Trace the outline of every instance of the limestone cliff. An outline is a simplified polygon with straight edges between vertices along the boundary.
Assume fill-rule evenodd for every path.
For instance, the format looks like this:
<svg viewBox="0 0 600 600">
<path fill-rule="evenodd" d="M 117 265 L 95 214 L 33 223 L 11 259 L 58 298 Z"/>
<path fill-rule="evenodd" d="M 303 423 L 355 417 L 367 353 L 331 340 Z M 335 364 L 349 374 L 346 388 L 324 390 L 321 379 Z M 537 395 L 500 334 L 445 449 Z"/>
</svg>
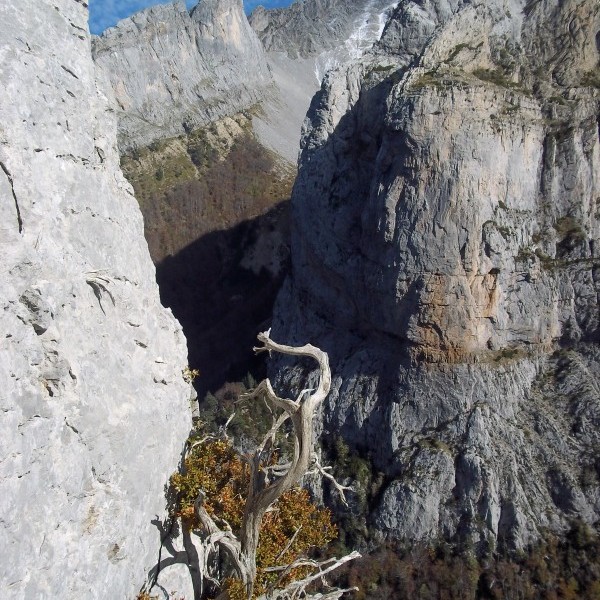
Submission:
<svg viewBox="0 0 600 600">
<path fill-rule="evenodd" d="M 143 221 L 130 187 L 119 170 L 114 109 L 96 75 L 87 27 L 87 4 L 80 0 L 21 0 L 0 6 L 0 43 L 2 96 L 0 100 L 0 244 L 2 251 L 0 374 L 0 543 L 2 547 L 0 586 L 2 598 L 18 599 L 133 598 L 158 556 L 161 535 L 151 521 L 165 516 L 164 484 L 176 466 L 189 425 L 189 387 L 180 375 L 186 363 L 186 346 L 180 326 L 160 304 L 154 271 L 143 236 Z"/>
<path fill-rule="evenodd" d="M 508 2 L 402 1 L 397 7 L 375 51 L 352 66 L 330 75 L 312 105 L 293 197 L 293 270 L 277 302 L 273 336 L 287 343 L 313 342 L 330 352 L 335 377 L 333 394 L 323 414 L 323 428 L 342 435 L 384 475 L 383 489 L 372 499 L 370 523 L 386 536 L 412 538 L 462 538 L 484 545 L 497 539 L 521 547 L 546 527 L 560 531 L 573 516 L 591 523 L 600 518 L 600 474 L 595 453 L 600 441 L 598 238 L 600 234 L 600 7 L 592 0 Z M 280 379 L 293 382 L 299 373 L 278 365 Z"/>
<path fill-rule="evenodd" d="M 240 0 L 203 0 L 188 13 L 184 1 L 155 6 L 133 15 L 94 40 L 94 59 L 110 80 L 119 108 L 119 144 L 122 151 L 180 134 L 250 107 L 264 97 L 271 78 L 261 44 L 249 25 Z"/>
<path fill-rule="evenodd" d="M 262 103 L 262 112 L 254 120 L 254 129 L 264 144 L 296 165 L 301 128 L 312 97 L 318 89 L 325 74 L 330 70 L 359 58 L 379 40 L 389 11 L 397 4 L 397 0 L 307 0 L 302 2 L 294 2 L 288 8 L 269 10 L 259 7 L 251 14 L 249 20 L 263 44 L 275 84 L 274 94 Z"/>
<path fill-rule="evenodd" d="M 326 71 L 361 55 L 380 37 L 387 12 L 395 5 L 396 0 L 322 1 L 297 2 L 285 9 L 267 11 L 260 6 L 248 20 L 244 13 L 241 0 L 202 0 L 189 12 L 183 2 L 153 6 L 122 21 L 93 41 L 96 65 L 108 75 L 118 103 L 120 149 L 124 152 L 188 132 L 255 106 L 253 125 L 259 141 L 292 165 L 296 165 L 301 127 L 312 96 L 317 90 Z"/>
<path fill-rule="evenodd" d="M 270 52 L 283 52 L 293 56 L 309 56 L 318 54 L 326 50 L 333 50 L 348 42 L 348 48 L 350 52 L 374 39 L 370 31 L 383 28 L 385 13 L 399 2 L 388 0 L 305 0 L 301 2 L 295 2 L 286 8 L 268 10 L 260 6 L 250 15 L 250 23 L 259 36 L 266 50 Z"/>
</svg>

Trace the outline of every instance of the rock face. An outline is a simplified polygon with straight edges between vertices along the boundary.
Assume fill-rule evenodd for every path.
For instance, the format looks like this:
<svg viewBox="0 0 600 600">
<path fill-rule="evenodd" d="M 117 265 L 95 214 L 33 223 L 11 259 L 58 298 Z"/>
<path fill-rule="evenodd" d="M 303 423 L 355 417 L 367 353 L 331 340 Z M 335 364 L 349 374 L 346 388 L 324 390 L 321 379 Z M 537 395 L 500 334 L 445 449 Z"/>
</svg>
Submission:
<svg viewBox="0 0 600 600">
<path fill-rule="evenodd" d="M 159 303 L 154 271 L 143 236 L 142 218 L 130 187 L 119 170 L 114 110 L 96 76 L 87 29 L 87 4 L 79 0 L 25 0 L 0 7 L 0 54 L 2 58 L 0 113 L 0 243 L 4 263 L 0 292 L 0 380 L 0 543 L 3 549 L 0 582 L 3 598 L 133 598 L 158 556 L 160 533 L 150 520 L 165 516 L 164 484 L 175 468 L 189 427 L 189 387 L 180 375 L 186 363 L 186 345 L 177 321 Z"/>
<path fill-rule="evenodd" d="M 383 15 L 398 3 L 384 0 L 306 0 L 299 2 L 294 2 L 287 8 L 268 10 L 260 5 L 250 16 L 250 23 L 259 36 L 266 50 L 270 52 L 284 52 L 292 57 L 316 55 L 325 50 L 334 50 L 348 41 L 349 50 L 352 51 L 352 46 L 359 46 L 373 41 L 373 30 L 383 29 Z"/>
<path fill-rule="evenodd" d="M 372 502 L 371 524 L 386 536 L 425 539 L 440 537 L 466 539 L 482 545 L 497 539 L 511 546 L 523 546 L 545 526 L 560 531 L 572 517 L 595 523 L 600 516 L 598 449 L 600 424 L 598 275 L 600 222 L 600 7 L 592 0 L 509 2 L 492 1 L 483 5 L 441 1 L 403 1 L 396 9 L 377 48 L 360 62 L 328 77 L 312 105 L 293 200 L 293 270 L 277 301 L 273 337 L 285 343 L 313 343 L 330 352 L 335 388 L 323 415 L 323 428 L 340 433 L 385 476 L 385 486 Z M 301 374 L 274 364 L 283 386 Z"/>
<path fill-rule="evenodd" d="M 296 165 L 301 127 L 312 96 L 317 90 L 326 71 L 361 55 L 380 37 L 387 13 L 395 3 L 389 0 L 331 1 L 313 0 L 295 3 L 286 9 L 268 11 L 259 6 L 250 19 L 251 27 L 244 13 L 241 0 L 201 0 L 189 13 L 183 2 L 154 6 L 126 19 L 94 40 L 94 56 L 97 64 L 109 78 L 119 105 L 119 144 L 121 153 L 190 131 L 259 105 L 253 122 L 256 135 L 263 145 L 275 152 L 286 162 Z"/>
<path fill-rule="evenodd" d="M 156 140 L 172 137 L 245 109 L 261 100 L 272 81 L 261 44 L 249 25 L 240 0 L 203 0 L 189 13 L 183 1 L 152 7 L 124 20 L 94 40 L 94 60 L 110 79 L 119 107 L 119 143 L 121 151 L 148 144 Z"/>
<path fill-rule="evenodd" d="M 312 97 L 319 87 L 326 72 L 361 57 L 380 38 L 388 13 L 397 2 L 388 0 L 304 0 L 284 9 L 269 10 L 259 7 L 250 16 L 250 23 L 260 38 L 267 52 L 267 59 L 275 84 L 275 93 L 262 104 L 262 111 L 254 120 L 254 128 L 261 142 L 295 165 L 297 161 L 298 147 L 302 125 Z"/>
</svg>

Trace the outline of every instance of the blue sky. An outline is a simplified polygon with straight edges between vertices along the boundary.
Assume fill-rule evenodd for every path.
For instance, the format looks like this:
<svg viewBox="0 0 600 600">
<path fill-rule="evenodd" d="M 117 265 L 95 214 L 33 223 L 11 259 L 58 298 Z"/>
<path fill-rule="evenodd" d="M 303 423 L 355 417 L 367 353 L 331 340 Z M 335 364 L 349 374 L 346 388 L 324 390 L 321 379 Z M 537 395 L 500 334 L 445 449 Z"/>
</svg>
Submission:
<svg viewBox="0 0 600 600">
<path fill-rule="evenodd" d="M 160 3 L 165 4 L 171 0 L 89 0 L 90 18 L 90 31 L 95 34 L 100 34 L 103 30 L 116 24 L 118 20 L 122 19 L 146 7 Z M 250 13 L 255 7 L 261 4 L 268 8 L 272 8 L 286 6 L 292 3 L 292 0 L 244 0 L 244 5 L 246 13 Z M 189 9 L 196 4 L 198 0 L 185 0 Z"/>
</svg>

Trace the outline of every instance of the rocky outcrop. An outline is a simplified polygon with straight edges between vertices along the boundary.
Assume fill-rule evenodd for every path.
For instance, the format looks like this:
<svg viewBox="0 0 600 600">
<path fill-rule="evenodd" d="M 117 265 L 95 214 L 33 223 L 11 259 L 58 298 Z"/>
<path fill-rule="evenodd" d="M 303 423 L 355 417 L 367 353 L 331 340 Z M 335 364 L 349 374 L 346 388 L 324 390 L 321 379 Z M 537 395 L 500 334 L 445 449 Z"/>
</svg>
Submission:
<svg viewBox="0 0 600 600">
<path fill-rule="evenodd" d="M 401 1 L 375 50 L 359 63 L 328 77 L 312 106 L 293 198 L 293 271 L 278 299 L 273 337 L 286 343 L 312 342 L 330 353 L 334 374 L 333 393 L 323 415 L 323 428 L 340 433 L 386 477 L 382 490 L 373 498 L 371 522 L 384 536 L 426 539 L 439 537 L 467 539 L 483 546 L 496 540 L 521 547 L 547 527 L 560 531 L 571 517 L 595 523 L 600 516 L 600 474 L 595 456 L 600 415 L 598 282 L 600 219 L 600 73 L 600 7 L 590 0 L 572 0 L 560 4 L 544 1 L 484 3 Z M 301 372 L 278 365 L 280 381 L 293 383 Z"/>
<path fill-rule="evenodd" d="M 184 1 L 151 7 L 124 20 L 93 41 L 94 59 L 110 80 L 119 108 L 119 144 L 122 152 L 134 147 L 145 146 L 154 141 L 175 136 L 248 108 L 262 99 L 272 81 L 261 44 L 249 25 L 240 0 L 203 0 L 188 13 Z"/>
<path fill-rule="evenodd" d="M 380 36 L 388 11 L 399 2 L 388 0 L 306 0 L 302 2 L 295 2 L 286 8 L 268 10 L 261 6 L 254 10 L 249 19 L 252 26 L 269 52 L 283 52 L 292 57 L 316 55 L 324 51 L 336 49 L 347 44 L 349 54 L 365 48 Z"/>
<path fill-rule="evenodd" d="M 2 5 L 0 24 L 1 83 L 4 91 L 0 100 L 0 245 L 2 252 L 0 375 L 0 542 L 3 549 L 0 582 L 3 598 L 133 598 L 157 559 L 161 533 L 151 521 L 165 516 L 164 485 L 177 464 L 189 426 L 189 387 L 180 375 L 186 363 L 186 345 L 179 324 L 160 306 L 154 271 L 143 236 L 142 218 L 131 189 L 119 169 L 114 110 L 105 93 L 105 83 L 97 82 L 87 29 L 87 4 L 79 0 L 27 0 Z"/>
<path fill-rule="evenodd" d="M 261 40 L 267 52 L 267 59 L 275 84 L 274 94 L 262 106 L 262 111 L 254 118 L 254 128 L 262 143 L 295 165 L 297 161 L 298 147 L 302 125 L 312 97 L 318 89 L 325 74 L 330 70 L 358 59 L 379 40 L 389 11 L 397 4 L 397 0 L 362 0 L 349 2 L 345 0 L 309 0 L 293 3 L 288 8 L 269 10 L 259 7 L 250 16 L 249 21 Z"/>
</svg>

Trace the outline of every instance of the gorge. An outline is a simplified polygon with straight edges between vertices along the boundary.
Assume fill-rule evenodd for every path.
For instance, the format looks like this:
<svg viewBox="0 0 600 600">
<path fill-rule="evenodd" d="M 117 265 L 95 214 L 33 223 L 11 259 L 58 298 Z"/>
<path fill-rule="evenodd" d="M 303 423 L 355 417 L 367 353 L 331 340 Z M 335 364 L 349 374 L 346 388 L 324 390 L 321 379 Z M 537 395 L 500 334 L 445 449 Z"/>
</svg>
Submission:
<svg viewBox="0 0 600 600">
<path fill-rule="evenodd" d="M 525 552 L 550 533 L 564 539 L 574 523 L 596 536 L 600 515 L 600 386 L 598 243 L 600 232 L 600 7 L 595 0 L 399 0 L 299 0 L 286 9 L 256 9 L 247 20 L 240 0 L 202 0 L 189 12 L 183 2 L 154 6 L 92 39 L 87 30 L 87 4 L 81 0 L 21 0 L 0 5 L 0 76 L 6 92 L 0 101 L 0 177 L 4 274 L 2 281 L 0 528 L 6 558 L 0 572 L 4 598 L 134 598 L 148 577 L 158 597 L 194 598 L 181 539 L 165 537 L 167 518 L 164 491 L 195 417 L 202 419 L 204 394 L 254 368 L 249 355 L 255 333 L 272 325 L 272 339 L 291 345 L 314 344 L 329 353 L 333 388 L 316 421 L 326 457 L 364 467 L 349 508 L 333 503 L 349 539 L 371 550 L 386 543 L 446 543 L 479 556 Z M 317 375 L 308 366 L 273 357 L 267 368 L 282 394 L 295 394 Z M 187 365 L 200 370 L 198 408 L 184 374 Z M 497 597 L 493 582 L 475 582 L 478 597 Z M 331 502 L 327 485 L 311 489 L 318 498 Z M 166 558 L 174 564 L 157 573 L 156 563 Z M 592 598 L 592 584 L 573 597 Z M 374 588 L 367 597 L 394 597 Z"/>
</svg>

